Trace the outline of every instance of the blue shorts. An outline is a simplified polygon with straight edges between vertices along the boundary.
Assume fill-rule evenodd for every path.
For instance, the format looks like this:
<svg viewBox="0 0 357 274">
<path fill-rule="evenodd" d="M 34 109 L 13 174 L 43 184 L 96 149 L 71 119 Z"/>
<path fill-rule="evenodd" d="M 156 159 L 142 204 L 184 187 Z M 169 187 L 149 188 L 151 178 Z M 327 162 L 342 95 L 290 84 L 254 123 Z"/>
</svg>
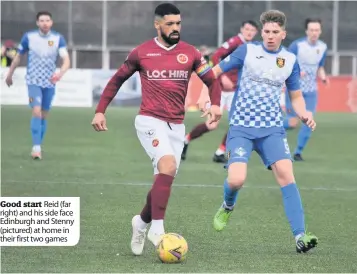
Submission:
<svg viewBox="0 0 357 274">
<path fill-rule="evenodd" d="M 307 92 L 302 94 L 305 101 L 306 107 L 307 110 L 313 113 L 317 112 L 316 111 L 317 105 L 317 92 Z M 293 109 L 290 98 L 286 93 L 285 100 L 286 112 L 286 116 L 289 118 L 298 117 Z"/>
<path fill-rule="evenodd" d="M 248 163 L 252 152 L 254 149 L 259 155 L 267 169 L 271 169 L 271 165 L 280 160 L 287 159 L 292 160 L 290 151 L 286 136 L 285 129 L 281 127 L 267 128 L 262 128 L 258 129 L 254 128 L 247 128 L 230 126 L 227 137 L 226 145 L 228 161 L 226 168 L 228 168 L 230 164 L 237 162 Z"/>
<path fill-rule="evenodd" d="M 45 88 L 35 85 L 28 85 L 28 89 L 29 103 L 30 107 L 32 108 L 36 106 L 40 106 L 42 110 L 49 111 L 51 107 L 52 103 L 55 93 L 55 88 Z"/>
</svg>

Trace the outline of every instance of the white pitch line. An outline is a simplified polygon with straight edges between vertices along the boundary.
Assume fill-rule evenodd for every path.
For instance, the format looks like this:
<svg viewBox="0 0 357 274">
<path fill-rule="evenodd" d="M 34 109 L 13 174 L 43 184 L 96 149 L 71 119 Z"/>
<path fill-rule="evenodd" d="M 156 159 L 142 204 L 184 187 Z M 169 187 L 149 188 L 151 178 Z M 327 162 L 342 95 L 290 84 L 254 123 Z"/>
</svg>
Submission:
<svg viewBox="0 0 357 274">
<path fill-rule="evenodd" d="M 35 183 L 42 184 L 66 184 L 89 185 L 107 185 L 130 186 L 152 186 L 152 183 L 146 182 L 99 182 L 94 181 L 90 182 L 81 182 L 65 181 L 61 182 L 57 181 L 9 181 L 5 180 L 5 184 L 27 184 L 32 183 L 37 184 Z M 348 192 L 356 192 L 357 188 L 338 188 L 316 187 L 305 187 L 299 186 L 299 190 L 314 191 L 325 191 Z M 198 188 L 223 188 L 223 182 L 222 185 L 212 184 L 213 185 L 205 184 L 184 184 L 174 183 L 172 187 L 191 188 L 189 187 Z M 260 189 L 281 189 L 277 186 L 255 185 L 253 186 L 247 185 L 243 188 Z M 4 186 L 4 182 L 0 183 Z"/>
</svg>

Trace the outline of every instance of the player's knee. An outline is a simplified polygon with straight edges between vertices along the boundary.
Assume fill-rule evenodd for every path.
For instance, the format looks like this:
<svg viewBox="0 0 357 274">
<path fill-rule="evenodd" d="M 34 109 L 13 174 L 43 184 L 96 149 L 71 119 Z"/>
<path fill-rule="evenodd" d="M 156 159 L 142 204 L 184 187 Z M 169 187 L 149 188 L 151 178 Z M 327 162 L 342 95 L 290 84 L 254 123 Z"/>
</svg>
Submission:
<svg viewBox="0 0 357 274">
<path fill-rule="evenodd" d="M 292 161 L 288 159 L 283 159 L 285 160 L 280 160 L 273 164 L 271 167 L 277 182 L 282 187 L 292 183 L 295 182 L 295 178 L 294 178 Z"/>
<path fill-rule="evenodd" d="M 246 179 L 247 172 L 246 163 L 232 163 L 229 167 L 227 181 L 230 187 L 233 188 L 238 189 L 242 187 Z"/>
<path fill-rule="evenodd" d="M 32 116 L 35 117 L 40 118 L 42 117 L 42 113 L 41 108 L 42 107 L 37 106 L 33 107 L 32 112 Z"/>
<path fill-rule="evenodd" d="M 208 129 L 209 130 L 211 131 L 217 129 L 218 125 L 219 125 L 219 121 L 211 123 L 211 125 L 207 120 L 206 125 Z"/>
<path fill-rule="evenodd" d="M 174 156 L 172 155 L 166 155 L 162 157 L 161 158 L 157 165 L 159 172 L 165 174 L 173 176 L 177 175 L 176 174 L 177 168 L 177 164 Z"/>
<path fill-rule="evenodd" d="M 43 110 L 42 109 L 41 114 L 42 119 L 46 119 L 48 116 L 48 111 Z"/>
</svg>

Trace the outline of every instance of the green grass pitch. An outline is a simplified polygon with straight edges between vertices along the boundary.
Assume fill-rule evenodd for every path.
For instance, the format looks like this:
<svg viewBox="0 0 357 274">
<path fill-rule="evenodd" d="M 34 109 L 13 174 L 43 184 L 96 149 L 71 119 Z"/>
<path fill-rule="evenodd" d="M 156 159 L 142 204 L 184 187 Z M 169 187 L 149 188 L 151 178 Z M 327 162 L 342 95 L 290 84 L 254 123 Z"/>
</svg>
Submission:
<svg viewBox="0 0 357 274">
<path fill-rule="evenodd" d="M 318 114 L 316 118 L 318 126 L 304 153 L 307 162 L 293 164 L 305 209 L 307 228 L 319 237 L 319 246 L 310 254 L 297 254 L 289 226 L 284 213 L 280 191 L 270 171 L 266 170 L 255 153 L 249 165 L 246 187 L 241 191 L 236 209 L 227 228 L 219 233 L 214 231 L 212 225 L 213 217 L 222 200 L 225 171 L 221 165 L 213 163 L 211 159 L 227 127 L 226 115 L 219 129 L 190 144 L 187 161 L 183 162 L 174 185 L 167 213 L 166 231 L 179 233 L 185 237 L 189 245 L 188 258 L 183 264 L 165 265 L 160 263 L 154 252 L 154 248 L 147 242 L 144 254 L 136 258 L 130 253 L 131 218 L 141 210 L 152 181 L 152 169 L 150 161 L 140 145 L 134 127 L 134 119 L 137 109 L 110 108 L 107 115 L 109 131 L 105 133 L 94 132 L 91 127 L 94 109 L 54 108 L 50 114 L 47 134 L 43 147 L 43 161 L 30 160 L 31 139 L 29 129 L 30 111 L 27 107 L 2 107 L 1 120 L 1 188 L 2 196 L 81 196 L 81 238 L 76 247 L 3 247 L 1 251 L 1 272 L 97 272 L 298 272 L 357 272 L 357 114 Z M 197 113 L 187 113 L 186 132 L 203 119 Z M 288 132 L 290 148 L 294 150 L 297 131 Z"/>
</svg>

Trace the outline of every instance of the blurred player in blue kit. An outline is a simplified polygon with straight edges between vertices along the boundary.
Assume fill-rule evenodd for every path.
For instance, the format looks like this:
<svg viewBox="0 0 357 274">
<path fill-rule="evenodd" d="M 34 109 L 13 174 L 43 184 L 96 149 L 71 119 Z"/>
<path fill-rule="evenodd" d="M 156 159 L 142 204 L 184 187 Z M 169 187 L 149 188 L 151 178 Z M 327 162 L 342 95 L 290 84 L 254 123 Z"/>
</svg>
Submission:
<svg viewBox="0 0 357 274">
<path fill-rule="evenodd" d="M 230 55 L 213 68 L 216 77 L 233 69 L 238 69 L 238 83 L 229 115 L 229 130 L 227 140 L 228 162 L 226 166 L 228 170 L 228 176 L 224 183 L 224 202 L 214 217 L 213 227 L 219 232 L 225 228 L 236 204 L 239 191 L 246 179 L 247 171 L 247 164 L 254 149 L 259 154 L 265 166 L 272 171 L 281 189 L 282 197 L 286 215 L 296 242 L 296 252 L 306 252 L 317 245 L 318 240 L 316 236 L 305 232 L 304 212 L 298 188 L 295 182 L 292 160 L 283 125 L 283 118 L 280 107 L 280 99 L 282 87 L 286 85 L 293 109 L 299 118 L 310 128 L 314 130 L 316 125 L 311 112 L 307 111 L 299 83 L 300 71 L 296 56 L 280 45 L 286 36 L 286 18 L 284 13 L 276 10 L 272 10 L 263 13 L 260 18 L 263 42 L 243 44 Z"/>
<path fill-rule="evenodd" d="M 61 34 L 51 30 L 53 23 L 51 13 L 45 11 L 37 12 L 36 21 L 38 29 L 26 32 L 23 36 L 19 45 L 17 54 L 12 63 L 6 78 L 6 84 L 10 87 L 13 83 L 12 78 L 15 70 L 20 63 L 21 56 L 27 53 L 28 57 L 26 79 L 28 87 L 29 104 L 32 109 L 32 116 L 30 125 L 33 145 L 31 155 L 33 159 L 42 159 L 41 146 L 45 134 L 47 129 L 47 116 L 51 106 L 55 93 L 55 85 L 70 67 L 70 60 L 65 39 Z M 62 58 L 63 63 L 59 72 L 56 72 L 56 63 L 58 55 Z"/>
<path fill-rule="evenodd" d="M 301 38 L 296 40 L 289 46 L 289 50 L 296 55 L 301 70 L 300 77 L 301 75 L 300 82 L 301 88 L 306 104 L 306 108 L 313 113 L 316 113 L 317 101 L 317 76 L 319 76 L 323 83 L 328 84 L 329 82 L 325 72 L 324 66 L 327 53 L 327 45 L 319 39 L 321 32 L 321 19 L 306 19 L 305 23 L 306 37 Z M 298 134 L 297 146 L 294 152 L 294 160 L 299 161 L 303 161 L 302 152 L 311 136 L 311 129 L 307 126 L 302 124 Z M 286 96 L 286 116 L 284 122 L 284 129 L 290 129 L 295 128 L 299 123 L 299 119 L 292 106 L 289 96 Z"/>
</svg>

